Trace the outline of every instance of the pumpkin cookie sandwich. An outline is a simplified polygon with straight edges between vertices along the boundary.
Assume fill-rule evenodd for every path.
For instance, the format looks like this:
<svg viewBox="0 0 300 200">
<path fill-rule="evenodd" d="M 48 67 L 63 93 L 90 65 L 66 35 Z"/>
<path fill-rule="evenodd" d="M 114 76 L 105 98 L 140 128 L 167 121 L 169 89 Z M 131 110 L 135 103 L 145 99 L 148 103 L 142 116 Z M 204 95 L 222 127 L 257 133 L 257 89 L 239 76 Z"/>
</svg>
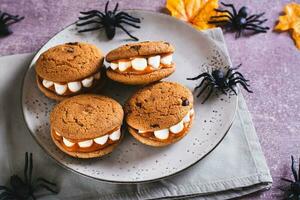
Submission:
<svg viewBox="0 0 300 200">
<path fill-rule="evenodd" d="M 127 44 L 120 47 L 109 52 L 106 57 L 106 61 L 109 62 L 109 67 L 107 71 L 107 76 L 112 80 L 126 84 L 133 85 L 146 84 L 158 81 L 172 74 L 175 70 L 175 65 L 172 61 L 173 54 L 175 49 L 172 45 L 166 42 L 159 41 L 157 42 L 150 42 L 146 42 L 134 43 Z"/>
<path fill-rule="evenodd" d="M 85 94 L 87 95 L 80 95 L 66 99 L 55 106 L 50 115 L 51 137 L 58 148 L 62 151 L 71 156 L 81 158 L 90 158 L 103 156 L 113 151 L 119 143 L 122 137 L 121 128 L 124 114 L 121 105 L 113 99 L 103 96 Z"/>
<path fill-rule="evenodd" d="M 176 142 L 184 137 L 188 132 L 191 126 L 194 115 L 193 104 L 193 96 L 189 89 L 177 83 L 169 82 L 159 82 L 141 89 L 136 93 L 127 101 L 125 106 L 126 122 L 130 133 L 138 140 L 146 145 L 155 146 L 165 146 Z"/>
<path fill-rule="evenodd" d="M 68 43 L 56 46 L 49 49 L 45 52 L 41 54 L 36 63 L 35 69 L 36 73 L 36 78 L 39 89 L 48 97 L 55 100 L 62 100 L 68 97 L 82 93 L 102 84 L 103 80 L 101 77 L 101 68 L 103 64 L 104 57 L 101 51 L 91 44 L 74 42 L 76 43 Z"/>
</svg>

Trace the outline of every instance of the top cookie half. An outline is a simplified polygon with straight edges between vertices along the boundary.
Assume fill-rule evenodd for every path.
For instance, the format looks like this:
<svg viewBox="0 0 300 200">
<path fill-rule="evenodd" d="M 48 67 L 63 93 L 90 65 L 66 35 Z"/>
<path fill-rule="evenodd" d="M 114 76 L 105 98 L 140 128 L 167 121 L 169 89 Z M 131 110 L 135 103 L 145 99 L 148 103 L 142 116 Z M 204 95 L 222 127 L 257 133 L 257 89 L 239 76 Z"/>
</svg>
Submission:
<svg viewBox="0 0 300 200">
<path fill-rule="evenodd" d="M 68 43 L 56 46 L 49 49 L 40 56 L 36 63 L 35 69 L 38 76 L 42 78 L 50 81 L 63 83 L 72 81 L 76 81 L 82 79 L 98 72 L 103 64 L 104 57 L 102 52 L 95 46 L 90 44 L 84 43 L 74 42 L 76 43 Z"/>
<path fill-rule="evenodd" d="M 130 43 L 119 47 L 109 52 L 106 56 L 106 60 L 107 62 L 111 62 L 116 60 L 132 58 L 133 57 L 144 56 L 148 56 L 160 54 L 168 54 L 172 53 L 176 50 L 175 49 L 170 43 L 162 41 L 147 41 L 143 42 L 135 43 Z"/>
</svg>

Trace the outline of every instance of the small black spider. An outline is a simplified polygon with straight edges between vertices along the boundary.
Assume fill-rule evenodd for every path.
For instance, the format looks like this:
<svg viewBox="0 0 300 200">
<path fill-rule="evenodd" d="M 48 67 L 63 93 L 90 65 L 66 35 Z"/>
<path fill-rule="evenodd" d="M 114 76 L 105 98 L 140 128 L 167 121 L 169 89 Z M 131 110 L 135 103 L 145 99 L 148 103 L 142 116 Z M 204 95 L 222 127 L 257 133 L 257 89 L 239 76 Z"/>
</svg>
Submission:
<svg viewBox="0 0 300 200">
<path fill-rule="evenodd" d="M 115 37 L 116 28 L 120 28 L 121 29 L 134 40 L 138 41 L 138 38 L 132 35 L 126 30 L 122 24 L 125 24 L 131 26 L 135 28 L 139 28 L 141 27 L 133 23 L 140 23 L 140 19 L 132 16 L 125 12 L 121 11 L 122 12 L 117 12 L 119 3 L 117 3 L 113 11 L 109 10 L 108 11 L 108 6 L 109 2 L 108 0 L 105 6 L 105 12 L 103 13 L 97 10 L 93 10 L 85 12 L 79 12 L 82 14 L 87 16 L 81 17 L 79 17 L 79 20 L 88 20 L 83 22 L 75 24 L 78 26 L 83 26 L 91 24 L 97 24 L 97 25 L 91 28 L 86 29 L 82 30 L 79 30 L 79 32 L 83 32 L 92 31 L 104 28 L 108 39 L 113 39 L 114 35 Z"/>
<path fill-rule="evenodd" d="M 282 180 L 287 182 L 290 183 L 290 188 L 286 191 L 287 193 L 287 198 L 285 199 L 292 200 L 299 200 L 300 198 L 300 161 L 299 163 L 298 174 L 294 165 L 295 161 L 293 156 L 291 156 L 292 163 L 291 166 L 292 174 L 293 172 L 294 181 L 289 179 L 283 178 L 282 179 Z"/>
<path fill-rule="evenodd" d="M 219 25 L 223 27 L 227 30 L 233 31 L 237 31 L 235 37 L 238 38 L 244 30 L 250 30 L 255 32 L 253 33 L 266 33 L 269 28 L 270 27 L 265 27 L 261 26 L 259 26 L 268 20 L 266 19 L 260 20 L 259 18 L 263 16 L 265 13 L 256 14 L 248 16 L 248 8 L 244 6 L 237 12 L 233 4 L 226 4 L 222 2 L 221 3 L 222 5 L 226 7 L 230 7 L 232 10 L 232 14 L 230 11 L 226 10 L 214 9 L 218 12 L 224 13 L 224 15 L 216 16 L 211 17 L 211 21 L 209 21 L 209 23 Z"/>
<path fill-rule="evenodd" d="M 14 15 L 9 14 L 5 12 L 0 11 L 0 37 L 4 37 L 9 35 L 13 33 L 9 26 L 20 21 L 24 19 L 24 17 L 19 17 L 19 15 L 14 16 Z"/>
<path fill-rule="evenodd" d="M 56 184 L 49 181 L 43 178 L 37 178 L 36 182 L 32 183 L 32 174 L 33 164 L 32 153 L 30 153 L 30 156 L 28 160 L 28 154 L 27 151 L 25 155 L 24 182 L 19 176 L 15 175 L 11 176 L 10 181 L 11 188 L 9 188 L 5 186 L 0 186 L 0 190 L 4 191 L 0 194 L 0 199 L 3 200 L 24 200 L 31 199 L 35 200 L 36 198 L 34 194 L 35 190 L 39 188 L 43 188 L 51 192 L 52 193 L 59 193 L 56 189 Z"/>
<path fill-rule="evenodd" d="M 237 96 L 237 93 L 233 87 L 237 85 L 238 83 L 242 85 L 245 90 L 250 93 L 252 93 L 252 91 L 248 89 L 249 84 L 248 86 L 247 82 L 250 80 L 246 80 L 243 75 L 239 72 L 235 71 L 234 70 L 238 69 L 241 65 L 241 64 L 235 68 L 229 68 L 226 73 L 222 70 L 217 69 L 213 70 L 211 74 L 207 72 L 203 73 L 193 78 L 187 78 L 187 80 L 196 80 L 202 78 L 204 78 L 203 79 L 199 85 L 195 87 L 195 90 L 202 87 L 204 83 L 206 83 L 205 85 L 200 91 L 197 95 L 198 98 L 205 90 L 209 88 L 209 90 L 208 94 L 205 98 L 202 103 L 204 103 L 210 96 L 214 90 L 215 89 L 219 89 L 222 93 L 227 94 L 228 91 L 233 91 Z"/>
</svg>

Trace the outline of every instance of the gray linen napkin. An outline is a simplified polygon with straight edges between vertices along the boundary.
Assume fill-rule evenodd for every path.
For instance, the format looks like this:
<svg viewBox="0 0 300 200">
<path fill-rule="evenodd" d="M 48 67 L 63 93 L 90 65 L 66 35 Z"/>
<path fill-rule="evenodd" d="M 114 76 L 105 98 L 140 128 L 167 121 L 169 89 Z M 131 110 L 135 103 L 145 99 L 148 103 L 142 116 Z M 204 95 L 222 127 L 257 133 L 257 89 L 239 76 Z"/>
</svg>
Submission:
<svg viewBox="0 0 300 200">
<path fill-rule="evenodd" d="M 42 176 L 59 184 L 61 190 L 58 195 L 44 196 L 40 199 L 118 199 L 122 200 L 141 199 L 173 198 L 178 199 L 227 199 L 237 197 L 260 190 L 267 189 L 271 186 L 272 179 L 262 151 L 252 122 L 251 117 L 242 94 L 239 94 L 238 110 L 233 125 L 224 139 L 217 148 L 201 161 L 189 169 L 177 175 L 167 179 L 151 183 L 143 184 L 134 184 L 128 185 L 122 184 L 112 184 L 101 182 L 75 174 L 62 168 L 45 153 L 32 138 L 24 122 L 21 111 L 21 87 L 24 74 L 34 54 L 23 54 L 3 57 L 0 58 L 0 147 L 0 185 L 8 184 L 10 174 L 18 173 L 21 177 L 24 163 L 24 154 L 26 151 L 33 152 L 34 158 L 34 177 Z M 220 28 L 205 32 L 226 49 L 222 33 Z"/>
</svg>

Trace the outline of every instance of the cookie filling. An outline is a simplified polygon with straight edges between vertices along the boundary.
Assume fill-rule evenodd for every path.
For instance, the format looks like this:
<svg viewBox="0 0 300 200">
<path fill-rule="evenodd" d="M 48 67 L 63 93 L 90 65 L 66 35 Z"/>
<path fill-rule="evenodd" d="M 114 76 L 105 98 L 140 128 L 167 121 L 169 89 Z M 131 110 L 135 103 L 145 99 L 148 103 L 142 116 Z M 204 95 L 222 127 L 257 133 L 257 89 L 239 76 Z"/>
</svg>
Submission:
<svg viewBox="0 0 300 200">
<path fill-rule="evenodd" d="M 154 131 L 136 130 L 141 136 L 151 139 L 156 140 L 166 140 L 174 138 L 179 137 L 186 132 L 194 115 L 194 109 L 192 108 L 185 116 L 180 122 L 166 129 L 165 129 Z"/>
<path fill-rule="evenodd" d="M 116 142 L 120 139 L 121 135 L 121 133 L 120 128 L 116 128 L 105 135 L 93 139 L 85 140 L 80 140 L 82 141 L 68 139 L 64 137 L 56 131 L 54 129 L 52 132 L 54 139 L 60 143 L 63 147 L 66 150 L 72 152 L 91 152 L 103 149 L 108 146 L 115 143 Z"/>
<path fill-rule="evenodd" d="M 173 54 L 164 54 L 160 55 L 156 55 L 145 57 L 136 57 L 128 59 L 121 59 L 116 61 L 112 61 L 110 64 L 110 68 L 115 71 L 121 73 L 142 74 L 144 74 L 152 72 L 159 69 L 164 68 L 172 67 L 173 63 L 172 62 L 173 58 Z"/>
<path fill-rule="evenodd" d="M 99 80 L 101 76 L 100 72 L 97 72 L 97 73 L 84 79 L 76 81 L 65 83 L 58 83 L 44 79 L 43 80 L 40 76 L 39 79 L 39 80 L 45 88 L 52 91 L 59 95 L 68 95 L 74 93 L 76 93 L 80 91 L 84 88 L 89 88 L 96 84 L 96 80 Z"/>
</svg>

